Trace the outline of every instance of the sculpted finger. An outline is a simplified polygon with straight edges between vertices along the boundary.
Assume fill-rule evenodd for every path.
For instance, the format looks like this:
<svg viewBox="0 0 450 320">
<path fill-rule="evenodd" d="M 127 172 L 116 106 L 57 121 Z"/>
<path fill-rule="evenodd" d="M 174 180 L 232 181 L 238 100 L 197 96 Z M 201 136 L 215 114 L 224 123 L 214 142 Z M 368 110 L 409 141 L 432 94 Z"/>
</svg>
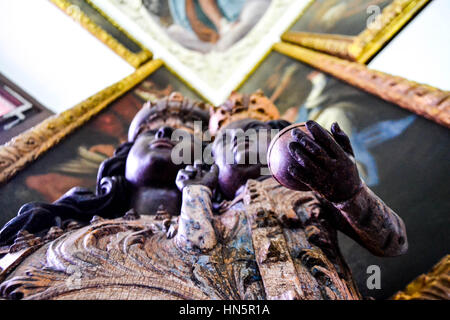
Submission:
<svg viewBox="0 0 450 320">
<path fill-rule="evenodd" d="M 188 180 L 193 178 L 192 175 L 194 174 L 190 171 L 182 170 L 180 170 L 177 175 L 177 180 Z"/>
<path fill-rule="evenodd" d="M 332 124 L 331 129 L 334 139 L 335 139 L 345 152 L 353 156 L 354 156 L 354 154 L 349 137 L 347 135 L 344 131 L 343 132 L 337 122 L 336 122 Z"/>
<path fill-rule="evenodd" d="M 189 176 L 188 175 L 184 170 L 180 170 L 177 175 L 175 183 L 179 190 L 182 191 L 185 186 L 187 181 L 189 180 Z"/>
<path fill-rule="evenodd" d="M 182 170 L 184 173 L 188 175 L 190 179 L 192 179 L 196 177 L 198 170 L 191 165 L 189 165 L 185 167 L 186 168 Z"/>
<path fill-rule="evenodd" d="M 314 162 L 303 149 L 301 145 L 300 144 L 295 142 L 291 142 L 288 146 L 291 155 L 297 162 L 302 168 L 303 171 L 308 172 L 314 172 L 319 170 L 319 169 Z"/>
<path fill-rule="evenodd" d="M 199 170 L 203 169 L 203 165 L 202 161 L 197 159 L 197 160 L 194 161 L 194 167 L 195 169 L 199 169 Z"/>
<path fill-rule="evenodd" d="M 309 186 L 310 180 L 311 180 L 304 170 L 300 167 L 295 165 L 290 165 L 288 168 L 288 173 L 295 179 L 296 179 Z"/>
<path fill-rule="evenodd" d="M 213 174 L 213 175 L 217 177 L 219 173 L 219 169 L 217 165 L 215 164 L 213 164 L 210 169 L 209 172 Z"/>
<path fill-rule="evenodd" d="M 310 120 L 306 122 L 306 126 L 308 130 L 314 138 L 315 142 L 319 145 L 332 157 L 336 158 L 343 155 L 344 151 L 329 133 L 322 127 L 314 121 Z"/>
<path fill-rule="evenodd" d="M 177 174 L 176 181 L 181 181 L 186 180 L 188 179 L 187 175 L 184 174 L 180 172 Z"/>
<path fill-rule="evenodd" d="M 308 137 L 306 133 L 301 130 L 297 128 L 295 128 L 291 131 L 291 135 L 294 140 L 298 142 L 304 137 Z"/>
<path fill-rule="evenodd" d="M 308 156 L 316 163 L 319 165 L 327 165 L 328 160 L 330 160 L 329 156 L 323 148 L 322 148 L 310 138 L 306 136 L 301 138 L 298 142 L 303 149 L 303 150 L 307 152 Z"/>
<path fill-rule="evenodd" d="M 0 232 L 0 246 L 4 246 L 12 244 L 16 235 L 21 229 L 23 226 L 21 222 L 17 223 L 16 219 L 18 218 L 16 217 L 6 225 L 3 228 Z"/>
</svg>

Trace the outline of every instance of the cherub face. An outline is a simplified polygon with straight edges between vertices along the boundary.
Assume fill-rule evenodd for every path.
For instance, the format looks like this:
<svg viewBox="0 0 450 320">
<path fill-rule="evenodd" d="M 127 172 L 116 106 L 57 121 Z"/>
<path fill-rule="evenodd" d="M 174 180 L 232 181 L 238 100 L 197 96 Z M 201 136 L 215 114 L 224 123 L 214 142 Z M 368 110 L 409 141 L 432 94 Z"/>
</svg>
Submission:
<svg viewBox="0 0 450 320">
<path fill-rule="evenodd" d="M 174 185 L 176 176 L 179 170 L 184 167 L 186 163 L 175 164 L 172 157 L 172 152 L 174 148 L 185 150 L 191 150 L 191 155 L 194 155 L 194 149 L 202 146 L 200 141 L 190 134 L 186 134 L 186 138 L 177 141 L 173 137 L 174 128 L 168 126 L 164 126 L 156 130 L 150 130 L 141 134 L 136 138 L 135 142 L 128 155 L 126 163 L 125 175 L 127 180 L 136 187 L 155 185 L 161 186 Z M 192 163 L 195 159 L 191 159 Z"/>
<path fill-rule="evenodd" d="M 212 150 L 215 162 L 219 168 L 219 185 L 224 195 L 228 198 L 234 197 L 237 190 L 249 179 L 253 179 L 258 178 L 261 174 L 261 170 L 264 165 L 267 155 L 267 151 L 271 140 L 270 133 L 271 127 L 264 122 L 252 119 L 244 119 L 231 123 L 219 132 L 212 146 Z M 243 135 L 242 133 L 248 133 L 250 129 L 254 133 L 250 135 Z"/>
</svg>

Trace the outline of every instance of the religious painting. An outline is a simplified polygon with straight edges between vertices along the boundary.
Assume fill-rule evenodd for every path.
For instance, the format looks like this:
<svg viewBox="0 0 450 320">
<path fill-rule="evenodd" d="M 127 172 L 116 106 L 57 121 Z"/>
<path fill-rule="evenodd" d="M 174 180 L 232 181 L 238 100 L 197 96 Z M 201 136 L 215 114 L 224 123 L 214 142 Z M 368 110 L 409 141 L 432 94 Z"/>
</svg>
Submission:
<svg viewBox="0 0 450 320">
<path fill-rule="evenodd" d="M 107 16 L 118 24 L 156 55 L 164 58 L 165 63 L 183 77 L 198 91 L 210 101 L 217 104 L 223 102 L 229 94 L 264 56 L 272 45 L 297 17 L 310 0 L 236 0 L 232 1 L 214 0 L 173 0 L 168 1 L 148 0 L 109 0 L 105 1 L 89 0 Z"/>
<path fill-rule="evenodd" d="M 172 39 L 184 47 L 188 49 L 205 53 L 212 51 L 225 51 L 238 41 L 247 35 L 253 27 L 257 24 L 269 7 L 271 0 L 260 0 L 256 1 L 240 0 L 236 1 L 212 0 L 198 0 L 178 1 L 174 0 L 164 1 L 149 1 L 136 2 L 148 13 L 150 19 L 155 20 L 167 33 Z"/>
<path fill-rule="evenodd" d="M 17 214 L 18 210 L 24 203 L 36 201 L 53 202 L 74 186 L 84 187 L 94 191 L 96 184 L 96 177 L 99 165 L 104 160 L 112 156 L 116 147 L 127 140 L 127 130 L 132 119 L 146 101 L 159 99 L 168 95 L 174 91 L 181 92 L 184 96 L 199 100 L 198 96 L 188 88 L 174 75 L 165 68 L 160 68 L 148 77 L 133 89 L 115 101 L 103 111 L 74 133 L 69 136 L 62 142 L 21 172 L 5 185 L 0 188 L 0 204 L 3 208 L 0 218 L 0 226 Z"/>
<path fill-rule="evenodd" d="M 445 177 L 450 175 L 449 161 L 450 157 L 450 137 L 448 129 L 343 82 L 301 62 L 273 52 L 238 91 L 249 93 L 259 88 L 278 106 L 283 117 L 293 122 L 300 122 L 314 120 L 328 129 L 334 121 L 338 122 L 343 130 L 349 135 L 353 148 L 359 172 L 365 183 L 402 217 L 407 228 L 409 245 L 409 249 L 406 255 L 390 260 L 375 257 L 344 236 L 341 237 L 341 247 L 359 283 L 359 288 L 363 294 L 380 298 L 387 298 L 402 288 L 418 274 L 426 272 L 438 260 L 450 251 L 448 230 L 450 204 Z M 382 273 L 382 290 L 368 290 L 366 285 L 367 275 L 366 270 L 369 265 L 379 265 Z"/>
<path fill-rule="evenodd" d="M 34 125 L 53 114 L 11 81 L 0 74 L 0 145 L 5 143 L 18 134 L 30 128 Z"/>
</svg>

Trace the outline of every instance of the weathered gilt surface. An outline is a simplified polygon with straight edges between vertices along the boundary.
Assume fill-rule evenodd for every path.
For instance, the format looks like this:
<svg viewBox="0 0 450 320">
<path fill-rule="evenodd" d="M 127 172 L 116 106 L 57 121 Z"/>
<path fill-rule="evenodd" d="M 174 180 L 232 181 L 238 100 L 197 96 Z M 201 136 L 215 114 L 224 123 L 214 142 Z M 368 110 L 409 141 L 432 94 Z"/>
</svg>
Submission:
<svg viewBox="0 0 450 320">
<path fill-rule="evenodd" d="M 291 57 L 297 59 L 334 76 L 356 87 L 360 88 L 385 100 L 396 104 L 403 108 L 436 122 L 450 128 L 450 92 L 441 90 L 427 85 L 414 82 L 401 77 L 391 75 L 370 69 L 365 66 L 358 63 L 346 61 L 307 49 L 285 43 L 278 43 L 274 46 L 274 50 Z"/>
<path fill-rule="evenodd" d="M 374 22 L 358 35 L 353 37 L 330 34 L 323 34 L 303 32 L 288 31 L 282 35 L 282 40 L 320 51 L 349 60 L 364 63 L 380 50 L 385 43 L 390 39 L 422 8 L 430 1 L 428 0 L 394 0 L 391 4 L 386 7 L 381 14 L 377 16 Z"/>
<path fill-rule="evenodd" d="M 0 147 L 0 184 L 6 183 L 10 179 L 18 172 L 41 155 L 59 142 L 74 130 L 82 125 L 106 107 L 113 101 L 136 85 L 160 67 L 164 63 L 160 60 L 153 60 L 138 69 L 134 73 L 117 83 L 112 85 L 70 109 L 45 120 L 38 125 L 19 135 Z"/>
<path fill-rule="evenodd" d="M 284 41 L 296 44 L 336 56 L 353 61 L 354 57 L 351 56 L 349 52 L 349 48 L 354 41 L 355 41 L 355 37 L 330 34 L 318 34 L 314 33 L 300 32 L 288 31 L 282 35 L 281 39 Z"/>
<path fill-rule="evenodd" d="M 406 287 L 404 291 L 399 292 L 391 299 L 396 300 L 450 300 L 450 255 L 446 255 L 437 263 L 429 273 L 423 274 L 418 277 Z"/>
<path fill-rule="evenodd" d="M 64 0 L 51 0 L 53 3 L 83 26 L 87 30 L 129 63 L 134 67 L 137 68 L 152 57 L 152 53 L 146 49 L 134 39 L 129 34 L 113 21 L 104 16 L 112 25 L 123 33 L 141 48 L 141 52 L 134 53 L 128 49 L 107 32 L 95 23 L 89 16 L 82 12 L 80 8 L 74 5 L 70 1 Z M 94 8 L 101 13 L 97 8 L 90 4 Z"/>
</svg>

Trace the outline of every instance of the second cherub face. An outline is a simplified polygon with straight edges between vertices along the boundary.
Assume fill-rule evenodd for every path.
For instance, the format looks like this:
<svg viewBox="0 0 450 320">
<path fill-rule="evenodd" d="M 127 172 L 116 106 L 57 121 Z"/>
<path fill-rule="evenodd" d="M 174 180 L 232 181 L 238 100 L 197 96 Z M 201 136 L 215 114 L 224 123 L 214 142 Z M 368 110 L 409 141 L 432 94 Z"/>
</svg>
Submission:
<svg viewBox="0 0 450 320">
<path fill-rule="evenodd" d="M 219 185 L 222 192 L 225 196 L 230 199 L 234 197 L 237 190 L 249 179 L 257 179 L 261 174 L 261 169 L 266 165 L 267 152 L 271 139 L 271 126 L 264 122 L 253 119 L 243 119 L 231 123 L 219 132 L 212 146 L 212 151 L 216 165 L 219 167 Z"/>
</svg>

